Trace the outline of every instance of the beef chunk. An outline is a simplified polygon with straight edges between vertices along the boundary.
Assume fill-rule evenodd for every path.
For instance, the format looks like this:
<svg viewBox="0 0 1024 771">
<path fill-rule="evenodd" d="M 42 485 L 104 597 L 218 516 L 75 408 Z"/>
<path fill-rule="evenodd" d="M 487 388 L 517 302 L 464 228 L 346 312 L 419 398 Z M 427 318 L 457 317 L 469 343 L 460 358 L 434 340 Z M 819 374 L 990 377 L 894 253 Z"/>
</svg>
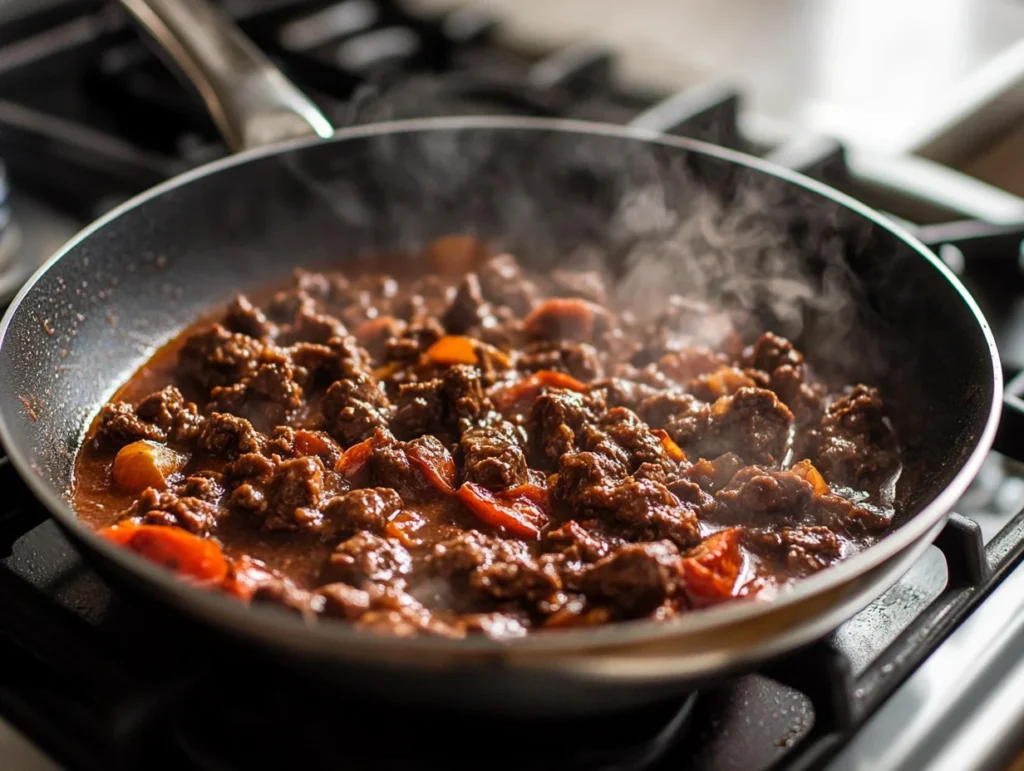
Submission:
<svg viewBox="0 0 1024 771">
<path fill-rule="evenodd" d="M 342 456 L 343 452 L 339 445 L 326 433 L 322 431 L 298 430 L 285 426 L 277 426 L 271 439 L 267 442 L 264 452 L 270 456 L 276 455 L 282 458 L 291 458 L 309 455 L 314 455 L 320 459 L 326 468 L 333 468 Z"/>
<path fill-rule="evenodd" d="M 496 491 L 502 490 L 527 482 L 527 462 L 522 446 L 523 438 L 519 431 L 509 422 L 501 421 L 492 426 L 473 428 L 464 433 L 461 440 L 461 447 L 464 458 L 466 480 Z"/>
<path fill-rule="evenodd" d="M 612 502 L 613 491 L 616 485 L 627 476 L 627 470 L 621 463 L 606 455 L 592 452 L 566 453 L 560 458 L 558 472 L 553 488 L 555 497 L 564 502 L 569 509 L 578 514 L 596 514 L 608 508 Z"/>
<path fill-rule="evenodd" d="M 667 538 L 685 548 L 699 540 L 696 506 L 682 501 L 670 492 L 662 482 L 640 476 L 627 476 L 627 469 L 622 463 L 605 454 L 593 452 L 580 452 L 563 456 L 554 486 L 554 494 L 576 513 L 589 515 L 620 527 L 632 537 L 647 540 Z"/>
<path fill-rule="evenodd" d="M 198 385 L 208 390 L 216 386 L 229 386 L 255 374 L 261 355 L 265 349 L 265 344 L 249 336 L 230 332 L 222 324 L 214 323 L 205 330 L 194 334 L 187 339 L 179 354 L 180 367 Z"/>
<path fill-rule="evenodd" d="M 585 425 L 595 423 L 602 406 L 594 395 L 586 395 L 562 389 L 553 389 L 536 398 L 532 406 L 530 420 L 534 433 L 539 439 L 539 448 L 548 459 L 555 461 L 564 454 L 576 449 L 577 435 Z"/>
<path fill-rule="evenodd" d="M 292 345 L 299 343 L 327 344 L 332 338 L 344 338 L 348 333 L 346 327 L 340 320 L 330 315 L 318 313 L 309 308 L 300 308 L 292 323 L 282 328 L 278 337 L 278 345 Z"/>
<path fill-rule="evenodd" d="M 303 405 L 303 391 L 298 382 L 296 369 L 285 355 L 277 351 L 264 351 L 253 374 L 230 386 L 213 388 L 211 392 L 212 402 L 208 407 L 219 411 L 240 414 L 255 422 L 260 422 L 264 405 L 276 405 L 284 411 L 280 418 Z"/>
<path fill-rule="evenodd" d="M 601 376 L 603 372 L 600 356 L 596 348 L 592 344 L 564 341 L 533 343 L 526 346 L 516 361 L 516 368 L 526 372 L 549 370 L 564 372 L 582 381 L 590 381 Z"/>
<path fill-rule="evenodd" d="M 268 531 L 290 531 L 301 530 L 318 531 L 322 525 L 322 517 L 319 506 L 324 490 L 324 470 L 322 462 L 317 457 L 302 457 L 283 462 L 275 470 L 266 488 L 266 516 L 261 527 Z"/>
<path fill-rule="evenodd" d="M 460 282 L 451 303 L 445 313 L 443 319 L 444 326 L 451 333 L 462 334 L 482 325 L 494 325 L 494 321 L 490 304 L 484 300 L 478 276 L 474 273 L 467 273 Z"/>
<path fill-rule="evenodd" d="M 783 528 L 777 531 L 767 530 L 748 531 L 745 540 L 748 548 L 769 558 L 781 561 L 789 571 L 797 575 L 806 575 L 824 569 L 838 560 L 841 556 L 841 545 L 836 534 L 827 527 L 817 526 L 801 526 L 792 528 Z"/>
<path fill-rule="evenodd" d="M 149 395 L 140 402 L 135 411 L 137 417 L 159 427 L 166 432 L 167 440 L 174 443 L 188 443 L 195 439 L 199 432 L 203 421 L 195 404 L 185 400 L 180 391 L 174 386 L 167 386 L 160 391 Z"/>
<path fill-rule="evenodd" d="M 124 402 L 115 402 L 106 405 L 102 408 L 94 441 L 101 446 L 120 447 L 138 440 L 147 440 L 163 443 L 166 439 L 166 431 L 158 426 L 139 418 L 131 404 Z"/>
<path fill-rule="evenodd" d="M 485 298 L 497 305 L 506 305 L 517 315 L 525 315 L 536 301 L 540 293 L 534 283 L 525 276 L 515 257 L 510 254 L 502 254 L 491 258 L 484 263 L 479 272 L 480 282 Z"/>
<path fill-rule="evenodd" d="M 250 300 L 244 295 L 238 295 L 229 306 L 225 314 L 224 325 L 232 332 L 255 338 L 268 338 L 276 334 L 276 326 L 269 321 L 261 309 L 252 304 Z"/>
<path fill-rule="evenodd" d="M 139 497 L 129 511 L 129 516 L 140 519 L 145 524 L 176 526 L 197 534 L 208 534 L 216 529 L 218 519 L 224 511 L 213 502 L 192 496 L 181 497 L 171 492 L 159 492 L 152 488 L 147 488 Z"/>
<path fill-rule="evenodd" d="M 582 587 L 587 594 L 604 601 L 613 607 L 621 618 L 639 618 L 650 615 L 660 606 L 674 598 L 678 590 L 680 573 L 680 553 L 674 544 L 664 542 L 629 544 L 621 547 L 589 568 L 583 576 Z"/>
<path fill-rule="evenodd" d="M 364 488 L 350 491 L 342 496 L 332 498 L 324 508 L 324 515 L 335 532 L 346 534 L 354 534 L 364 530 L 382 535 L 389 519 L 402 508 L 403 502 L 398 493 L 390 488 Z"/>
<path fill-rule="evenodd" d="M 472 570 L 468 577 L 470 590 L 498 601 L 519 600 L 535 602 L 561 589 L 561 581 L 552 555 L 543 555 L 536 560 L 522 542 L 498 540 L 491 552 L 491 561 Z"/>
<path fill-rule="evenodd" d="M 574 520 L 570 520 L 558 528 L 545 533 L 543 537 L 545 548 L 565 555 L 570 560 L 576 562 L 594 562 L 606 556 L 613 547 L 611 543 L 593 530 Z"/>
<path fill-rule="evenodd" d="M 384 358 L 388 360 L 406 361 L 416 359 L 428 348 L 445 335 L 445 329 L 435 317 L 428 316 L 424 318 L 412 321 L 402 336 L 389 339 L 385 347 Z"/>
<path fill-rule="evenodd" d="M 378 584 L 387 583 L 408 573 L 412 567 L 412 558 L 401 544 L 392 539 L 385 539 L 370 533 L 363 532 L 355 535 L 338 545 L 330 556 L 322 577 L 325 582 L 342 582 L 359 587 L 369 584 Z"/>
<path fill-rule="evenodd" d="M 214 457 L 231 460 L 245 453 L 259 453 L 262 447 L 264 437 L 258 433 L 246 419 L 225 413 L 213 413 L 205 423 L 199 435 L 198 442 L 199 450 Z"/>
<path fill-rule="evenodd" d="M 681 391 L 669 390 L 643 400 L 638 407 L 638 414 L 653 427 L 664 429 L 682 449 L 687 450 L 694 447 L 710 432 L 711 422 L 711 409 L 709 405 L 697 399 L 692 395 Z"/>
<path fill-rule="evenodd" d="M 379 442 L 373 450 L 370 460 L 372 476 L 377 484 L 397 490 L 404 500 L 416 501 L 437 497 L 437 480 L 432 480 L 424 473 L 423 464 L 429 464 L 439 478 L 454 485 L 454 463 L 449 452 L 437 438 L 427 435 L 405 443 L 390 441 Z M 421 462 L 417 463 L 410 462 L 410 452 Z"/>
<path fill-rule="evenodd" d="M 401 637 L 413 637 L 422 634 L 446 637 L 464 637 L 465 631 L 438 618 L 423 606 L 420 602 L 397 586 L 392 585 L 364 584 L 370 603 L 370 609 L 360 616 L 358 623 L 360 629 L 375 633 Z"/>
<path fill-rule="evenodd" d="M 744 350 L 742 358 L 743 366 L 761 370 L 770 374 L 782 366 L 801 367 L 804 361 L 802 354 L 795 350 L 791 342 L 785 338 L 769 332 L 765 332 L 755 343 Z"/>
<path fill-rule="evenodd" d="M 368 592 L 340 582 L 336 582 L 319 587 L 317 594 L 324 598 L 324 605 L 323 612 L 325 616 L 343 619 L 347 621 L 356 621 L 371 608 L 371 597 Z"/>
<path fill-rule="evenodd" d="M 269 479 L 276 467 L 276 462 L 258 453 L 249 452 L 240 456 L 226 466 L 223 478 L 226 484 L 232 485 L 244 480 L 252 481 Z"/>
<path fill-rule="evenodd" d="M 396 400 L 396 408 L 391 427 L 399 438 L 408 439 L 431 434 L 440 436 L 447 440 L 454 440 L 471 427 L 479 424 L 492 410 L 489 400 L 484 396 L 478 371 L 469 365 L 455 365 L 447 368 L 439 378 L 423 382 L 403 384 L 400 388 Z"/>
<path fill-rule="evenodd" d="M 387 427 L 389 416 L 389 403 L 383 392 L 367 375 L 356 374 L 351 377 L 336 381 L 327 391 L 321 410 L 326 420 L 325 430 L 345 447 L 351 446 L 372 436 L 376 430 Z"/>
<path fill-rule="evenodd" d="M 188 443 L 197 436 L 203 421 L 194 402 L 186 402 L 178 389 L 173 386 L 167 386 L 162 390 L 145 397 L 135 409 L 128 402 L 113 402 L 102 407 L 94 442 L 116 449 L 137 440 L 148 440 L 162 443 L 167 442 Z"/>
<path fill-rule="evenodd" d="M 763 521 L 764 517 L 775 518 L 782 517 L 791 521 L 798 521 L 806 515 L 814 493 L 813 485 L 792 471 L 781 471 L 752 466 L 739 470 L 727 486 L 716 494 L 718 515 L 722 521 L 739 524 Z"/>
<path fill-rule="evenodd" d="M 613 377 L 593 382 L 590 387 L 592 393 L 600 392 L 603 400 L 609 408 L 624 407 L 639 412 L 639 407 L 641 403 L 658 393 L 657 389 L 643 383 L 619 377 Z M 644 417 L 647 422 L 651 422 L 648 418 Z"/>
<path fill-rule="evenodd" d="M 813 440 L 817 445 L 812 462 L 829 483 L 841 485 L 876 485 L 893 474 L 898 464 L 898 455 L 895 451 L 892 433 L 885 420 L 883 403 L 876 389 L 858 385 L 848 394 L 829 405 Z"/>
<path fill-rule="evenodd" d="M 660 467 L 673 475 L 676 470 L 676 461 L 669 457 L 660 437 L 654 434 L 648 425 L 639 419 L 636 414 L 625 408 L 619 407 L 611 410 L 601 418 L 599 427 L 588 426 L 582 430 L 582 443 L 587 450 L 604 454 L 615 459 L 632 473 L 636 472 L 643 464 L 650 464 Z"/>
<path fill-rule="evenodd" d="M 314 620 L 324 605 L 323 599 L 297 586 L 291 581 L 286 578 L 275 577 L 270 580 L 261 582 L 257 586 L 251 598 L 252 605 L 265 605 L 275 607 L 301 616 L 309 621 Z"/>
<path fill-rule="evenodd" d="M 508 541 L 471 530 L 435 545 L 430 559 L 433 570 L 440 576 L 465 584 L 473 593 L 497 600 L 523 599 L 534 601 L 559 589 L 561 584 L 554 562 L 549 559 L 535 559 L 521 541 Z"/>
<path fill-rule="evenodd" d="M 647 479 L 629 478 L 615 488 L 606 505 L 605 518 L 624 527 L 632 539 L 647 540 L 669 539 L 681 548 L 687 548 L 699 542 L 700 536 L 696 509 L 691 505 L 686 505 L 668 490 L 662 483 Z"/>
<path fill-rule="evenodd" d="M 711 408 L 711 431 L 694 444 L 701 457 L 715 457 L 726 452 L 735 452 L 748 462 L 759 464 L 775 464 L 782 461 L 788 448 L 793 414 L 771 391 L 757 388 L 742 388 L 732 395 L 720 397 Z"/>
<path fill-rule="evenodd" d="M 477 567 L 487 564 L 491 561 L 494 539 L 475 530 L 468 530 L 453 538 L 435 544 L 430 557 L 430 563 L 434 572 L 446 579 L 461 574 L 465 575 Z"/>
<path fill-rule="evenodd" d="M 184 496 L 192 497 L 209 502 L 217 502 L 224 493 L 224 489 L 221 484 L 221 475 L 216 472 L 208 471 L 202 471 L 197 474 L 187 477 L 178 494 Z"/>
</svg>

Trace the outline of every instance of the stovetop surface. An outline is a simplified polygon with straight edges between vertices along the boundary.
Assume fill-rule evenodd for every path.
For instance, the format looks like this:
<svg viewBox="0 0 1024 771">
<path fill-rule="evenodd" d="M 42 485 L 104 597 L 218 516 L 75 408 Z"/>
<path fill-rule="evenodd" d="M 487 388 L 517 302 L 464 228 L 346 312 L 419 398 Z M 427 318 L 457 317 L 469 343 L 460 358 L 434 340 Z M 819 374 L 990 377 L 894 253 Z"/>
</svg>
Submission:
<svg viewBox="0 0 1024 771">
<path fill-rule="evenodd" d="M 946 646 L 954 643 L 961 659 L 978 661 L 1024 637 L 1009 629 L 1005 641 L 988 638 L 961 622 L 999 601 L 998 616 L 1014 616 L 1013 598 L 999 598 L 1024 549 L 1024 469 L 993 453 L 939 540 L 897 585 L 827 639 L 771 667 L 682 700 L 635 713 L 555 724 L 408 710 L 354 699 L 258 656 L 229 647 L 197 628 L 154 614 L 129 598 L 116 597 L 87 566 L 3 462 L 0 474 L 7 497 L 0 513 L 0 713 L 61 764 L 73 769 L 346 767 L 382 769 L 398 767 L 730 770 L 817 768 L 834 758 L 854 769 L 869 755 L 859 744 L 890 704 L 903 708 L 901 683 L 931 672 Z M 627 91 L 616 82 L 610 52 L 586 46 L 529 54 L 495 43 L 495 20 L 473 9 L 424 18 L 383 0 L 224 0 L 249 34 L 340 124 L 418 115 L 478 112 L 568 116 L 624 123 L 638 118 L 646 125 L 770 157 L 908 218 L 937 222 L 966 214 L 951 203 L 886 191 L 845 163 L 842 145 L 821 136 L 771 146 L 742 134 L 738 124 L 739 94 L 723 84 L 705 83 L 673 93 Z M 227 152 L 200 108 L 110 3 L 49 1 L 0 20 L 0 153 L 12 180 L 9 201 L 0 204 L 0 246 L 14 244 L 9 255 L 0 247 L 0 293 L 6 300 L 35 267 L 86 222 L 147 186 Z M 992 322 L 1010 372 L 1024 366 L 1024 316 L 1017 253 L 967 265 L 964 275 Z M 501 749 L 482 754 L 445 743 L 455 733 Z M 911 768 L 904 756 L 875 758 L 871 768 Z M 937 714 L 920 731 L 925 736 L 949 715 Z"/>
</svg>

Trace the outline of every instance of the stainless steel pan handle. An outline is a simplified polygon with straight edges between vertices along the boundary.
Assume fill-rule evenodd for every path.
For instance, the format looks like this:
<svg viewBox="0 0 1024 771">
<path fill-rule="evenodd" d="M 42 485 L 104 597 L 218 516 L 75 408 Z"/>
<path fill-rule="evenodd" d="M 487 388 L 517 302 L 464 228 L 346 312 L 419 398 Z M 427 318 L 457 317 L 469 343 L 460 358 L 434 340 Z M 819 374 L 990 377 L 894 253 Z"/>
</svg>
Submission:
<svg viewBox="0 0 1024 771">
<path fill-rule="evenodd" d="M 247 39 L 227 16 L 204 0 L 121 0 L 122 4 L 154 38 L 199 92 L 227 144 L 232 151 L 246 150 L 300 137 L 330 137 L 333 133 L 332 125 L 313 103 L 273 65 L 253 43 Z"/>
</svg>

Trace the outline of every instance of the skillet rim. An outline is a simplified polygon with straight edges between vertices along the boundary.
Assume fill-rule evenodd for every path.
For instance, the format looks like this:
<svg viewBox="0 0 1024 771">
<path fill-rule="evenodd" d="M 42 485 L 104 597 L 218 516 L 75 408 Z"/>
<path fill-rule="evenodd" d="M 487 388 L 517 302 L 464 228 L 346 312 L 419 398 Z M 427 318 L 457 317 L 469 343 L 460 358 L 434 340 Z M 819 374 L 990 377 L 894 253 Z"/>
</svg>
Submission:
<svg viewBox="0 0 1024 771">
<path fill-rule="evenodd" d="M 37 474 L 12 433 L 4 407 L 0 402 L 0 440 L 20 477 L 69 535 L 125 572 L 141 577 L 167 601 L 169 593 L 177 605 L 221 627 L 245 626 L 252 635 L 271 640 L 280 634 L 304 636 L 307 643 L 319 642 L 315 652 L 339 653 L 332 643 L 384 651 L 495 654 L 525 653 L 537 654 L 665 642 L 670 638 L 704 635 L 713 630 L 751 622 L 834 591 L 905 553 L 937 528 L 977 474 L 994 441 L 1002 408 L 1003 380 L 999 356 L 992 331 L 980 308 L 961 282 L 935 254 L 900 225 L 852 197 L 808 177 L 747 154 L 699 141 L 627 126 L 575 120 L 513 116 L 450 116 L 379 122 L 340 129 L 330 139 L 302 138 L 230 155 L 180 174 L 129 199 L 77 233 L 33 273 L 11 302 L 0 323 L 0 349 L 21 306 L 43 276 L 71 251 L 122 214 L 191 182 L 232 167 L 310 147 L 387 134 L 471 130 L 559 132 L 601 136 L 650 143 L 704 155 L 779 178 L 832 201 L 870 221 L 910 247 L 944 277 L 970 309 L 988 347 L 993 376 L 988 417 L 972 451 L 949 484 L 929 504 L 875 544 L 832 567 L 801 580 L 769 600 L 738 600 L 666 621 L 635 620 L 581 629 L 495 640 L 484 636 L 455 639 L 428 637 L 401 638 L 371 634 L 344 623 L 308 625 L 293 616 L 269 607 L 247 607 L 224 595 L 194 587 L 134 553 L 110 543 L 81 521 L 64 495 Z M 852 603 L 849 598 L 818 614 L 816 628 Z M 851 615 L 852 611 L 820 633 L 828 632 Z M 873 592 L 873 598 L 889 587 L 889 583 Z"/>
</svg>

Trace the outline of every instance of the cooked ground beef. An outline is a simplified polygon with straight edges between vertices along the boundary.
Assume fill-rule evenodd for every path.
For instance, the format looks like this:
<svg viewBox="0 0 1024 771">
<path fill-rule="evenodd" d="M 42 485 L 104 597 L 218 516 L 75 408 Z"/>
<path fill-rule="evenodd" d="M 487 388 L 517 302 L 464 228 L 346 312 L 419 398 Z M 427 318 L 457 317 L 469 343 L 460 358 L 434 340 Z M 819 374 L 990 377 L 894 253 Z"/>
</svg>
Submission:
<svg viewBox="0 0 1024 771">
<path fill-rule="evenodd" d="M 263 297 L 239 295 L 217 321 L 194 327 L 152 361 L 99 414 L 77 461 L 76 505 L 96 527 L 141 528 L 179 570 L 200 570 L 205 562 L 188 559 L 190 548 L 222 551 L 228 565 L 214 584 L 243 601 L 274 605 L 307 619 L 339 619 L 374 634 L 500 637 L 637 618 L 662 619 L 790 583 L 829 566 L 877 538 L 893 516 L 892 485 L 901 457 L 881 396 L 874 387 L 825 384 L 791 342 L 770 332 L 745 342 L 711 306 L 675 295 L 659 308 L 616 306 L 614 285 L 593 269 L 529 271 L 510 253 L 491 256 L 437 247 L 426 259 L 434 272 L 297 273 L 291 284 Z"/>
</svg>

